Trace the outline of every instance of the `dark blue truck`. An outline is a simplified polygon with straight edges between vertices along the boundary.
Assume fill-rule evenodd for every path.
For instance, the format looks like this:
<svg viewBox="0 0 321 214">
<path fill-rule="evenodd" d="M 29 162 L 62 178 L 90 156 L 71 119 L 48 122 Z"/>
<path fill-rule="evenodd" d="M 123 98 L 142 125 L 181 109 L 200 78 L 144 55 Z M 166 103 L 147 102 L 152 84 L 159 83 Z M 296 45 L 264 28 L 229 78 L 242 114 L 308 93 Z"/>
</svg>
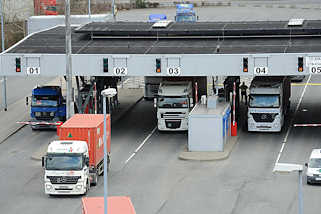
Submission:
<svg viewBox="0 0 321 214">
<path fill-rule="evenodd" d="M 66 119 L 66 106 L 64 97 L 62 95 L 61 86 L 38 86 L 32 90 L 31 107 L 31 114 L 30 112 L 31 119 L 30 123 L 32 129 L 41 129 L 56 128 L 55 123 L 60 122 L 64 122 Z"/>
</svg>

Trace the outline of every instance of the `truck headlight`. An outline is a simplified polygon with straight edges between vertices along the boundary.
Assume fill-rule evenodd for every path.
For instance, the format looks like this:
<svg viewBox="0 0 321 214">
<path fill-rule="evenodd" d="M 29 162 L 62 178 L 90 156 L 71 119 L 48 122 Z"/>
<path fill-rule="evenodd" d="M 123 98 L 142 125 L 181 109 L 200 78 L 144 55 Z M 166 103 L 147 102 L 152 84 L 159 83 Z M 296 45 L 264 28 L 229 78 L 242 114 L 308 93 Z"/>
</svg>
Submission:
<svg viewBox="0 0 321 214">
<path fill-rule="evenodd" d="M 38 116 L 36 117 L 41 116 L 41 112 L 35 112 L 35 116 Z"/>
<path fill-rule="evenodd" d="M 54 112 L 50 112 L 50 116 L 54 116 Z"/>
<path fill-rule="evenodd" d="M 46 184 L 45 186 L 47 190 L 51 190 L 53 188 L 51 184 Z"/>
<path fill-rule="evenodd" d="M 82 188 L 82 185 L 76 185 L 76 189 L 79 190 L 83 189 Z"/>
</svg>

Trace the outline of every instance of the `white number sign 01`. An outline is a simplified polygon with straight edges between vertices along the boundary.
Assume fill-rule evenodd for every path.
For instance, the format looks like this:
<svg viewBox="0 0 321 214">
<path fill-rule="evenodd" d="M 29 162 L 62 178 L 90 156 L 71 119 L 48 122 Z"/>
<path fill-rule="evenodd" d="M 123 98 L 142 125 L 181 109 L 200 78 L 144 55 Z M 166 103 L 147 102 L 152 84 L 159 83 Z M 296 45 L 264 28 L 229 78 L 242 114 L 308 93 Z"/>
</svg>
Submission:
<svg viewBox="0 0 321 214">
<path fill-rule="evenodd" d="M 254 74 L 257 75 L 264 75 L 268 74 L 268 67 L 254 67 Z"/>
<path fill-rule="evenodd" d="M 27 67 L 27 75 L 40 75 L 40 67 Z"/>
<path fill-rule="evenodd" d="M 180 76 L 181 72 L 180 67 L 168 67 L 167 70 L 167 75 L 170 76 Z"/>
<path fill-rule="evenodd" d="M 113 72 L 114 70 L 114 75 L 119 76 L 127 76 L 128 74 L 128 72 L 127 67 L 114 67 Z"/>
</svg>

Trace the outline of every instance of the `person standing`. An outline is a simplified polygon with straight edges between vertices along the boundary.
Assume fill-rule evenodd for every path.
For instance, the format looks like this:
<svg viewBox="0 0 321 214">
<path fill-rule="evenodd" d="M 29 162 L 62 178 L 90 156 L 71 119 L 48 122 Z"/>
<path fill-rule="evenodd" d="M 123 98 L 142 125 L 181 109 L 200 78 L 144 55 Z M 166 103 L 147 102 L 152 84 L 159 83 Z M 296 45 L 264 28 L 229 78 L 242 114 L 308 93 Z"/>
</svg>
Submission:
<svg viewBox="0 0 321 214">
<path fill-rule="evenodd" d="M 241 101 L 243 101 L 243 96 L 245 99 L 245 103 L 247 106 L 247 92 L 248 86 L 244 84 L 246 83 L 244 81 L 240 87 L 241 91 Z"/>
</svg>

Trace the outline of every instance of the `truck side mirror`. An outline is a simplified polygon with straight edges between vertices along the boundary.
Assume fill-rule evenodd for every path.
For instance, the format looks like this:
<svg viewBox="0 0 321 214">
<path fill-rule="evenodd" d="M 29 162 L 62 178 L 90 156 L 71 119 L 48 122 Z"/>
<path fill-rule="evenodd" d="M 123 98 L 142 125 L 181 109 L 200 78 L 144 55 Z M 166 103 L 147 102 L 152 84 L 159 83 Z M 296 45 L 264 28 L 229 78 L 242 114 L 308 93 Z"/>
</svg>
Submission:
<svg viewBox="0 0 321 214">
<path fill-rule="evenodd" d="M 29 102 L 28 101 L 28 97 L 26 97 L 26 106 L 28 106 Z"/>
<path fill-rule="evenodd" d="M 157 106 L 157 98 L 154 98 L 154 108 L 158 107 Z"/>
<path fill-rule="evenodd" d="M 177 21 L 177 16 L 175 16 L 175 21 Z"/>
<path fill-rule="evenodd" d="M 42 166 L 44 169 L 45 163 L 45 157 L 42 157 Z"/>
<path fill-rule="evenodd" d="M 193 98 L 190 98 L 190 106 L 193 107 L 194 107 L 194 105 Z"/>
<path fill-rule="evenodd" d="M 308 163 L 305 163 L 305 166 L 308 167 Z"/>
<path fill-rule="evenodd" d="M 197 20 L 199 20 L 199 16 L 197 16 Z"/>
<path fill-rule="evenodd" d="M 89 157 L 86 157 L 85 160 L 86 167 L 87 165 L 89 168 Z"/>
</svg>

